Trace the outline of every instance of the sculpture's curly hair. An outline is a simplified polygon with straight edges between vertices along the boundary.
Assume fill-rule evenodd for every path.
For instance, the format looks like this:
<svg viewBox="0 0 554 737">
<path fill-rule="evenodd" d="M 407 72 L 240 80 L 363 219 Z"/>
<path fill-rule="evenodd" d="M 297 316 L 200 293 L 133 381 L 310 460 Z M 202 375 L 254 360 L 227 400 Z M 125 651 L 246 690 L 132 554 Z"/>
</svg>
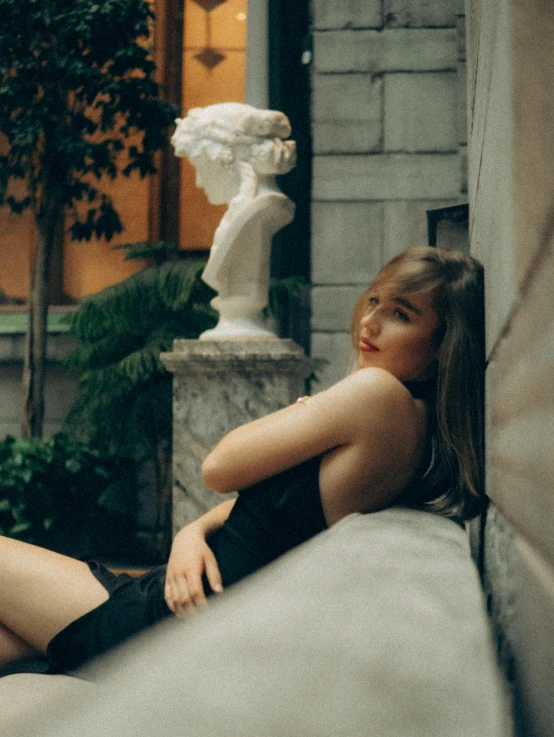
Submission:
<svg viewBox="0 0 554 737">
<path fill-rule="evenodd" d="M 251 163 L 255 171 L 261 174 L 285 174 L 295 166 L 296 155 L 295 142 L 285 139 L 291 134 L 289 119 L 282 112 L 270 110 L 260 110 L 249 105 L 238 103 L 222 103 L 200 108 L 192 108 L 186 118 L 176 120 L 177 126 L 171 140 L 177 156 L 185 156 L 191 160 L 202 159 L 225 166 L 232 166 L 235 162 L 243 160 Z"/>
</svg>

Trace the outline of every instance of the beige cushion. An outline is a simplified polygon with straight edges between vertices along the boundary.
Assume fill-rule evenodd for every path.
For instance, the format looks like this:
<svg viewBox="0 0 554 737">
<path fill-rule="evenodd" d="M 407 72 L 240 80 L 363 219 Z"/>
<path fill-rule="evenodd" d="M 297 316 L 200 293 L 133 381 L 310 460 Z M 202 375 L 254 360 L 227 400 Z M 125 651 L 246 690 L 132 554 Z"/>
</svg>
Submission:
<svg viewBox="0 0 554 737">
<path fill-rule="evenodd" d="M 188 621 L 170 620 L 98 662 L 86 675 L 96 681 L 97 688 L 54 697 L 57 716 L 43 723 L 44 705 L 14 722 L 7 722 L 2 732 L 17 737 L 145 737 L 179 735 L 199 737 L 331 737 L 365 735 L 384 737 L 507 737 L 502 688 L 495 665 L 477 573 L 470 557 L 465 532 L 455 524 L 431 514 L 405 509 L 392 509 L 369 515 L 352 515 L 220 597 L 205 614 Z"/>
</svg>

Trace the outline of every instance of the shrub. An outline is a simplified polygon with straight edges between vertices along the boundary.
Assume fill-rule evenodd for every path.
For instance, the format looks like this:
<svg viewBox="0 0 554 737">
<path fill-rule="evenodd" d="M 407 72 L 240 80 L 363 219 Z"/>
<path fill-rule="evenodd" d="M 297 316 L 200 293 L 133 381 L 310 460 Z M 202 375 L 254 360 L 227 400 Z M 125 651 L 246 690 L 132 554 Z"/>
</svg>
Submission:
<svg viewBox="0 0 554 737">
<path fill-rule="evenodd" d="M 19 439 L 9 436 L 0 442 L 0 533 L 78 557 L 91 556 L 116 556 L 127 547 L 131 538 L 132 496 L 128 487 L 122 461 L 114 457 L 104 456 L 61 432 L 48 439 L 29 438 Z"/>
</svg>

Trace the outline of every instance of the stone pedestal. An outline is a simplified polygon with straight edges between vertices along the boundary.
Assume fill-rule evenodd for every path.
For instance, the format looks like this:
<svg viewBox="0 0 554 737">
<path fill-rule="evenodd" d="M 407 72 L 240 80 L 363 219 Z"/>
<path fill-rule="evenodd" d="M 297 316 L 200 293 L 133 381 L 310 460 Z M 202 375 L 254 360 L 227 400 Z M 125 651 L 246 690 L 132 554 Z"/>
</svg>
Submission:
<svg viewBox="0 0 554 737">
<path fill-rule="evenodd" d="M 313 368 L 300 347 L 290 340 L 250 341 L 218 341 L 174 340 L 173 352 L 162 354 L 163 363 L 174 376 L 173 381 L 173 528 L 174 532 L 226 498 L 207 489 L 201 482 L 201 464 L 208 452 L 228 432 L 239 425 L 289 405 L 305 392 L 303 383 Z"/>
</svg>

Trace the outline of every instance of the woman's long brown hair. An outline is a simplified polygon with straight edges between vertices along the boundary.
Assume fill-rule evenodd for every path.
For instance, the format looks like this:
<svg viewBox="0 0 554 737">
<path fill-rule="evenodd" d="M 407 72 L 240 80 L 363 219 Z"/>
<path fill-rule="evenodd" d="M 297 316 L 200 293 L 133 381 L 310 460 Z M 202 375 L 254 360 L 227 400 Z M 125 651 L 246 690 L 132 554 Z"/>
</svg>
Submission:
<svg viewBox="0 0 554 737">
<path fill-rule="evenodd" d="M 475 258 L 458 251 L 429 247 L 417 247 L 399 254 L 380 273 L 354 309 L 351 334 L 353 346 L 357 346 L 361 318 L 367 306 L 367 294 L 377 286 L 385 283 L 398 289 L 399 294 L 431 294 L 440 322 L 437 339 L 439 345 L 433 382 L 428 396 L 432 461 L 407 490 L 406 503 L 463 521 L 479 514 L 484 498 L 484 382 L 485 360 L 484 327 L 484 288 L 483 267 Z"/>
</svg>

